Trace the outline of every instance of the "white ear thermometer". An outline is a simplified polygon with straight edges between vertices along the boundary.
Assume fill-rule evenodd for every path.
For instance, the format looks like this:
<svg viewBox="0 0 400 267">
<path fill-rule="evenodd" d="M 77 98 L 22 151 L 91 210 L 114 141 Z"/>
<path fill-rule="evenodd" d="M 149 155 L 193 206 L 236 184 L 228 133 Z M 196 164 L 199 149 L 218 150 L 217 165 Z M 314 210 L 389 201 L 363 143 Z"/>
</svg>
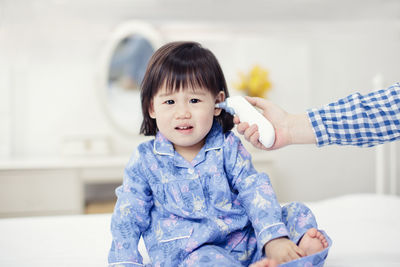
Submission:
<svg viewBox="0 0 400 267">
<path fill-rule="evenodd" d="M 275 133 L 274 129 L 272 125 L 261 113 L 257 111 L 255 107 L 250 104 L 244 97 L 240 96 L 232 96 L 234 97 L 229 97 L 223 102 L 217 103 L 215 107 L 224 109 L 227 112 L 233 115 L 237 115 L 241 122 L 247 122 L 250 126 L 254 124 L 258 125 L 258 131 L 260 135 L 259 140 L 266 148 L 270 148 L 274 144 L 275 140 Z"/>
</svg>

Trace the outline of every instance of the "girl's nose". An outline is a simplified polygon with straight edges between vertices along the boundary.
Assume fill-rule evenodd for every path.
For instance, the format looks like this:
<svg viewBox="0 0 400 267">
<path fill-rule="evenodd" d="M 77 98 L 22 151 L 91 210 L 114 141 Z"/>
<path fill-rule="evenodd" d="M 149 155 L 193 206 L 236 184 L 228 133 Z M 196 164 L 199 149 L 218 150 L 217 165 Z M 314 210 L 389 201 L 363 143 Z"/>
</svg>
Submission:
<svg viewBox="0 0 400 267">
<path fill-rule="evenodd" d="M 179 119 L 189 119 L 191 118 L 191 114 L 188 106 L 186 105 L 179 105 L 177 108 L 176 114 L 176 118 Z"/>
</svg>

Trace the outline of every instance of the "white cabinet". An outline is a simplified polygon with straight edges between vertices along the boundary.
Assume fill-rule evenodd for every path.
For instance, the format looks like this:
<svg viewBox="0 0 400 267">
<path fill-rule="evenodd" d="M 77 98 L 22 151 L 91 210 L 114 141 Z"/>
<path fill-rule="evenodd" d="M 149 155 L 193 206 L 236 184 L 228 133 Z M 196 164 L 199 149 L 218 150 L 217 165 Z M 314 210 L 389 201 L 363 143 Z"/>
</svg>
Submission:
<svg viewBox="0 0 400 267">
<path fill-rule="evenodd" d="M 11 217 L 45 215 L 80 214 L 84 212 L 85 200 L 84 190 L 85 184 L 104 183 L 121 183 L 124 167 L 130 156 L 124 157 L 111 157 L 76 159 L 38 160 L 14 160 L 0 161 L 0 217 Z"/>
<path fill-rule="evenodd" d="M 47 169 L 35 170 L 25 169 L 23 170 L 8 170 L 0 172 L 0 217 L 19 216 L 63 214 L 69 214 L 80 213 L 83 209 L 83 198 L 81 182 L 76 169 Z"/>
</svg>

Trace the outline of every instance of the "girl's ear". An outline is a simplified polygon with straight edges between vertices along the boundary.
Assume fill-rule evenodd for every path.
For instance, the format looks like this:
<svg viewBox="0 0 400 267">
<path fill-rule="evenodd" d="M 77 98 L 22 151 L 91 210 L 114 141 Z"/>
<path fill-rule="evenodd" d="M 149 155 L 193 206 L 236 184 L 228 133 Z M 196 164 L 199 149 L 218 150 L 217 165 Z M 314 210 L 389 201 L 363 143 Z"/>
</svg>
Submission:
<svg viewBox="0 0 400 267">
<path fill-rule="evenodd" d="M 220 103 L 224 101 L 225 99 L 225 93 L 224 91 L 220 91 L 217 95 L 215 101 L 215 103 Z M 214 116 L 219 116 L 221 112 L 221 108 L 215 108 L 214 111 Z"/>
<path fill-rule="evenodd" d="M 148 111 L 150 118 L 154 119 L 156 118 L 155 114 L 154 109 L 153 101 L 151 101 L 149 106 Z"/>
</svg>

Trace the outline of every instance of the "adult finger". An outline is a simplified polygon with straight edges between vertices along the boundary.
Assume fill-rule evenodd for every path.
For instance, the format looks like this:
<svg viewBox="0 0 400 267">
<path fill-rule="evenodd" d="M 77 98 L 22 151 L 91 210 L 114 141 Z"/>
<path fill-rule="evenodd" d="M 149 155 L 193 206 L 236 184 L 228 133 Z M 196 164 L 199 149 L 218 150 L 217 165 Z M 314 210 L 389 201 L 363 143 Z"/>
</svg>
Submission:
<svg viewBox="0 0 400 267">
<path fill-rule="evenodd" d="M 265 110 L 267 107 L 267 100 L 264 99 L 259 97 L 252 97 L 246 96 L 246 98 L 248 101 L 249 102 L 254 106 L 263 110 Z"/>
<path fill-rule="evenodd" d="M 251 144 L 253 144 L 253 145 L 258 147 L 259 145 L 259 136 L 260 136 L 258 131 L 254 131 L 254 132 L 250 137 L 249 135 L 249 139 L 248 139 Z"/>
<path fill-rule="evenodd" d="M 239 124 L 240 123 L 240 119 L 235 115 L 233 121 L 235 124 Z"/>
<path fill-rule="evenodd" d="M 244 135 L 245 139 L 248 141 L 250 141 L 252 136 L 258 131 L 258 129 L 257 125 L 254 124 L 252 125 L 248 128 L 245 130 Z"/>
<path fill-rule="evenodd" d="M 244 123 L 239 123 L 237 126 L 237 130 L 240 134 L 244 135 L 245 131 L 249 128 L 249 124 L 246 122 L 242 122 Z"/>
</svg>

